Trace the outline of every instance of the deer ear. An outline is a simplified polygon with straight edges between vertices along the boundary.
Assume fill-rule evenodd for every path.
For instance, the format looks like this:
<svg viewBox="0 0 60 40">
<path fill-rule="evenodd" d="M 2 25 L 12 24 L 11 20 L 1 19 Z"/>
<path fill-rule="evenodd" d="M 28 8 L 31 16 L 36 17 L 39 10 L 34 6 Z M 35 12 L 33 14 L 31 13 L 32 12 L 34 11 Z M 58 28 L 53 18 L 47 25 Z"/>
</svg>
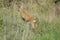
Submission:
<svg viewBox="0 0 60 40">
<path fill-rule="evenodd" d="M 23 5 L 19 7 L 22 9 L 23 7 Z"/>
</svg>

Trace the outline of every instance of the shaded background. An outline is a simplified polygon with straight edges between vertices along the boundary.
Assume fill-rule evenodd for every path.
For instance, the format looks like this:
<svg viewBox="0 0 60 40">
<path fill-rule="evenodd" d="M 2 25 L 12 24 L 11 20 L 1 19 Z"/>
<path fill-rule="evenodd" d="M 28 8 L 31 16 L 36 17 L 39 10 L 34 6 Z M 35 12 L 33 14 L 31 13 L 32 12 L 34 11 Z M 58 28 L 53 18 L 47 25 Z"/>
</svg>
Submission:
<svg viewBox="0 0 60 40">
<path fill-rule="evenodd" d="M 58 0 L 0 0 L 0 40 L 60 40 L 60 1 Z M 17 2 L 20 6 L 20 3 L 23 3 L 23 11 L 24 9 L 27 13 L 28 14 L 34 18 L 35 18 L 37 22 L 36 23 L 37 27 L 33 30 L 31 27 L 31 25 L 30 25 L 26 22 L 23 20 L 22 19 L 20 13 L 18 11 L 17 4 L 16 4 Z"/>
</svg>

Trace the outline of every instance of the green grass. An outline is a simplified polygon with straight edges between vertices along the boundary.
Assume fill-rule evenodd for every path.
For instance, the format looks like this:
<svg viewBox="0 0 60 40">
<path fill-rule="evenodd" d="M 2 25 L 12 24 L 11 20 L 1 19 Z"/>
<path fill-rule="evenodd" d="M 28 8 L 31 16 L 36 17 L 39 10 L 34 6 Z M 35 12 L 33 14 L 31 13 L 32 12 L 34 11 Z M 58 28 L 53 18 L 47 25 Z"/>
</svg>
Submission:
<svg viewBox="0 0 60 40">
<path fill-rule="evenodd" d="M 37 22 L 36 23 L 37 24 L 37 27 L 33 30 L 30 25 L 27 24 L 28 23 L 22 20 L 20 13 L 17 10 L 16 6 L 14 6 L 14 8 L 10 8 L 10 9 L 3 9 L 3 8 L 0 8 L 0 40 L 5 40 L 6 37 L 6 40 L 22 40 L 23 37 L 25 40 L 60 40 L 60 17 L 58 18 L 56 16 L 54 16 L 54 14 L 51 14 L 54 13 L 54 8 L 53 7 L 55 7 L 53 5 L 50 4 L 50 5 L 46 6 L 47 4 L 46 5 L 44 4 L 44 5 L 40 5 L 39 7 L 37 4 L 35 5 L 35 3 L 33 4 L 35 6 L 29 5 L 29 7 L 28 6 L 29 3 L 28 4 L 24 4 L 27 5 L 24 7 L 24 10 L 27 11 L 28 14 L 31 15 L 33 18 L 36 18 Z M 30 8 L 30 9 L 27 9 L 27 8 Z M 52 9 L 53 11 L 51 11 Z M 26 7 L 27 6 L 27 8 Z M 51 6 L 50 5 L 51 5 Z M 32 7 L 31 6 L 32 6 Z M 53 8 L 53 9 L 52 8 Z"/>
</svg>

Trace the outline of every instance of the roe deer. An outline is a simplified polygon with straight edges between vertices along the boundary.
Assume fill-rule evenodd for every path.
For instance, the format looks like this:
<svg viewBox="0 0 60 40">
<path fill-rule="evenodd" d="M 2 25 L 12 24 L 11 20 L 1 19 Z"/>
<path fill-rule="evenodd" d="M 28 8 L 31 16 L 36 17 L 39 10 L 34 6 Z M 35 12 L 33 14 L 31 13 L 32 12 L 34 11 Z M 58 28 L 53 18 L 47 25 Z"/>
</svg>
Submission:
<svg viewBox="0 0 60 40">
<path fill-rule="evenodd" d="M 23 6 L 19 6 L 18 10 L 21 14 L 21 17 L 31 25 L 33 29 L 35 26 L 35 24 L 36 20 L 25 12 L 23 9 Z"/>
</svg>

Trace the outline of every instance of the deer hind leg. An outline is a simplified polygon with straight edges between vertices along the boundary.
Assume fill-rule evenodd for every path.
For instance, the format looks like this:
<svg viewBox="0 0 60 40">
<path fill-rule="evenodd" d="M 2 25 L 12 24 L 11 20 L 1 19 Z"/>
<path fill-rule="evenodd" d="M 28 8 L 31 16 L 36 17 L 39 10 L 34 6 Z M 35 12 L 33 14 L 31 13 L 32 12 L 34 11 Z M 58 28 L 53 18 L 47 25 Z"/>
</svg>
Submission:
<svg viewBox="0 0 60 40">
<path fill-rule="evenodd" d="M 32 28 L 35 28 L 35 24 L 33 23 L 31 23 Z"/>
</svg>

